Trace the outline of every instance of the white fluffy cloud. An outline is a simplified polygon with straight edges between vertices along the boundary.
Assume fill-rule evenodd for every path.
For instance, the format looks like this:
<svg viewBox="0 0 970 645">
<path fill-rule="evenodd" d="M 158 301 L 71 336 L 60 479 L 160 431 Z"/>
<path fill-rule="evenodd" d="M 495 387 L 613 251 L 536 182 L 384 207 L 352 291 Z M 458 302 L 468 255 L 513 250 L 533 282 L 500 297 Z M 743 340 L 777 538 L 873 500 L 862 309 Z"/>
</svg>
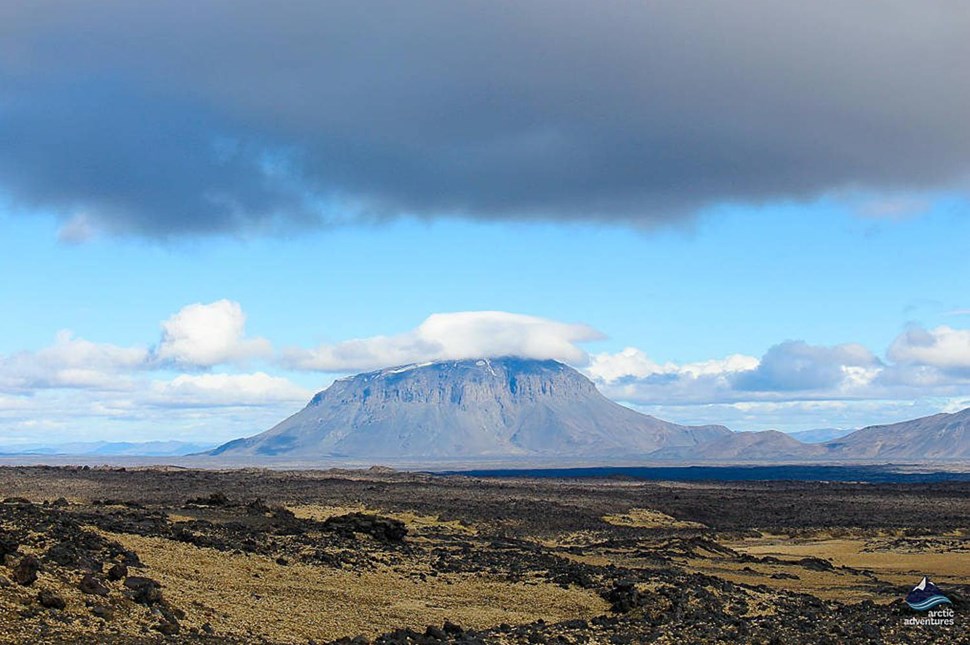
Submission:
<svg viewBox="0 0 970 645">
<path fill-rule="evenodd" d="M 281 403 L 305 403 L 314 393 L 294 384 L 285 378 L 270 375 L 263 372 L 245 374 L 182 374 L 169 381 L 157 381 L 152 384 L 149 399 L 153 404 L 165 407 L 228 406 L 260 406 Z"/>
<path fill-rule="evenodd" d="M 97 343 L 75 337 L 71 331 L 63 330 L 57 334 L 53 345 L 34 352 L 21 352 L 0 358 L 0 390 L 11 391 L 29 391 L 35 389 L 56 388 L 125 389 L 128 385 L 130 372 L 144 366 L 149 355 L 146 348 L 128 347 Z"/>
<path fill-rule="evenodd" d="M 269 341 L 261 338 L 245 338 L 246 317 L 239 303 L 226 300 L 221 300 L 208 304 L 193 304 L 185 307 L 162 323 L 163 335 L 155 356 L 162 361 L 169 361 L 182 365 L 198 367 L 210 367 L 218 364 L 240 362 L 251 359 L 270 356 L 272 349 Z"/>
<path fill-rule="evenodd" d="M 616 354 L 602 353 L 591 356 L 590 363 L 584 371 L 593 379 L 605 383 L 609 383 L 624 379 L 641 379 L 656 375 L 671 375 L 692 377 L 715 376 L 755 369 L 760 364 L 757 358 L 740 354 L 731 355 L 725 358 L 679 365 L 672 362 L 661 364 L 654 362 L 642 350 L 632 347 L 628 347 Z"/>
<path fill-rule="evenodd" d="M 588 355 L 581 344 L 603 338 L 590 326 L 494 310 L 432 314 L 412 331 L 327 344 L 313 349 L 291 349 L 268 364 L 281 368 L 327 372 L 353 372 L 415 362 L 507 355 L 559 360 L 581 368 L 608 397 L 636 406 L 651 414 L 681 422 L 722 422 L 738 429 L 858 425 L 966 407 L 970 381 L 970 329 L 912 327 L 894 341 L 883 359 L 859 344 L 821 346 L 790 340 L 772 346 L 761 358 L 739 354 L 716 359 L 686 363 L 654 360 L 643 350 L 630 346 L 618 352 Z M 162 323 L 162 339 L 157 345 L 128 347 L 90 341 L 63 330 L 47 348 L 0 356 L 0 429 L 11 437 L 42 439 L 47 434 L 72 439 L 99 437 L 115 428 L 114 438 L 125 439 L 123 428 L 134 428 L 138 438 L 156 438 L 170 428 L 197 436 L 229 438 L 264 429 L 301 406 L 314 392 L 271 370 L 240 373 L 241 362 L 273 356 L 269 340 L 246 337 L 246 317 L 240 304 L 223 299 L 213 303 L 187 305 Z"/>
<path fill-rule="evenodd" d="M 827 390 L 840 387 L 848 381 L 868 383 L 877 373 L 882 364 L 873 353 L 859 344 L 844 344 L 833 346 L 814 346 L 801 341 L 786 341 L 770 348 L 755 369 L 738 374 L 734 379 L 733 386 L 740 390 L 758 392 Z"/>
<path fill-rule="evenodd" d="M 239 304 L 223 300 L 210 305 L 188 305 L 163 323 L 163 338 L 153 351 L 149 346 L 124 347 L 77 338 L 71 331 L 60 331 L 50 346 L 34 351 L 24 351 L 0 357 L 0 437 L 6 443 L 104 439 L 133 440 L 166 437 L 214 440 L 234 437 L 268 427 L 304 403 L 313 393 L 283 377 L 264 373 L 199 373 L 196 368 L 240 362 L 248 358 L 267 355 L 271 351 L 268 341 L 245 337 L 245 317 Z M 178 373 L 189 367 L 193 373 Z"/>
<path fill-rule="evenodd" d="M 687 364 L 657 363 L 637 348 L 628 348 L 619 353 L 594 355 L 585 371 L 607 395 L 615 399 L 643 406 L 687 406 L 732 405 L 818 401 L 867 401 L 909 400 L 936 397 L 942 400 L 964 394 L 970 386 L 970 375 L 959 362 L 962 331 L 934 334 L 933 341 L 946 347 L 945 352 L 934 345 L 914 343 L 909 333 L 908 354 L 902 355 L 899 348 L 908 336 L 897 340 L 888 355 L 898 362 L 884 362 L 866 348 L 857 344 L 818 346 L 799 341 L 787 341 L 771 347 L 760 359 L 735 354 L 724 359 Z M 911 350 L 914 344 L 922 353 Z"/>
<path fill-rule="evenodd" d="M 38 391 L 31 396 L 0 398 L 0 447 L 31 443 L 40 444 L 82 441 L 133 441 L 173 439 L 198 443 L 215 443 L 252 434 L 270 427 L 295 411 L 306 402 L 310 393 L 278 377 L 257 374 L 238 375 L 190 375 L 186 378 L 176 377 L 168 381 L 140 381 L 129 391 L 97 391 L 70 389 L 49 389 Z M 195 380 L 213 376 L 223 378 Z"/>
<path fill-rule="evenodd" d="M 24 351 L 0 357 L 0 391 L 26 393 L 40 389 L 56 389 L 121 390 L 131 389 L 138 374 L 147 370 L 163 370 L 171 368 L 207 368 L 222 364 L 243 362 L 248 359 L 270 356 L 272 349 L 268 341 L 260 338 L 245 338 L 245 315 L 239 303 L 221 300 L 210 304 L 194 304 L 185 307 L 162 323 L 162 339 L 153 352 L 147 346 L 125 347 L 78 338 L 71 331 L 63 330 L 57 334 L 52 345 L 36 351 Z"/>
<path fill-rule="evenodd" d="M 37 352 L 36 357 L 39 361 L 65 367 L 111 369 L 137 368 L 144 364 L 147 357 L 147 350 L 140 347 L 121 347 L 109 344 L 101 344 L 75 337 L 72 332 L 66 330 L 58 333 L 53 345 Z"/>
<path fill-rule="evenodd" d="M 605 353 L 593 355 L 584 371 L 608 397 L 623 401 L 642 404 L 703 403 L 714 401 L 734 400 L 738 395 L 733 392 L 732 379 L 739 374 L 754 371 L 761 362 L 755 357 L 737 354 L 720 359 L 680 364 L 668 362 L 662 364 L 652 360 L 640 349 L 629 347 L 615 354 Z"/>
<path fill-rule="evenodd" d="M 291 350 L 286 353 L 285 364 L 296 369 L 330 372 L 357 371 L 424 361 L 488 357 L 511 355 L 542 359 L 554 359 L 574 364 L 585 364 L 588 354 L 576 344 L 603 338 L 601 333 L 586 325 L 559 322 L 532 316 L 496 311 L 473 311 L 433 314 L 414 330 L 394 336 L 379 336 L 324 345 L 311 350 Z"/>
<path fill-rule="evenodd" d="M 929 330 L 916 326 L 912 327 L 895 339 L 889 350 L 888 355 L 891 360 L 907 365 L 919 365 L 933 367 L 945 370 L 970 370 L 970 329 L 955 329 L 946 325 Z"/>
<path fill-rule="evenodd" d="M 930 415 L 944 411 L 955 412 L 970 406 L 970 401 L 961 406 L 949 404 L 946 399 L 928 397 L 918 400 L 898 400 L 876 399 L 855 400 L 825 399 L 778 401 L 747 401 L 731 403 L 640 405 L 633 406 L 644 413 L 689 424 L 721 424 L 737 431 L 753 431 L 770 429 L 803 430 L 826 428 L 858 428 L 868 425 L 891 423 Z"/>
</svg>

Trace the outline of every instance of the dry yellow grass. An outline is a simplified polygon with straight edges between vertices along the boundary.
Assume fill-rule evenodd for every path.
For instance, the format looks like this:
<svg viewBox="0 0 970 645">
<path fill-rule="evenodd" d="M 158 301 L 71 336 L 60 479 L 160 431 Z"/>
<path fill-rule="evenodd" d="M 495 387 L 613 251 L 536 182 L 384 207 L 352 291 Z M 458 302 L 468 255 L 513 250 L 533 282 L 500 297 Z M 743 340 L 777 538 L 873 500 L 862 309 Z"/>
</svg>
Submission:
<svg viewBox="0 0 970 645">
<path fill-rule="evenodd" d="M 758 556 L 773 556 L 781 558 L 796 559 L 813 556 L 831 560 L 837 566 L 845 565 L 854 568 L 872 570 L 879 578 L 898 584 L 916 583 L 924 575 L 929 575 L 939 582 L 962 584 L 970 584 L 970 555 L 965 552 L 942 553 L 934 551 L 916 552 L 902 552 L 898 550 L 878 551 L 865 551 L 871 541 L 864 539 L 805 539 L 793 540 L 785 536 L 766 535 L 759 538 L 752 538 L 726 544 L 736 550 Z"/>
<path fill-rule="evenodd" d="M 83 594 L 78 587 L 82 574 L 75 571 L 66 579 L 45 569 L 40 569 L 36 582 L 27 587 L 12 583 L 6 571 L 0 575 L 0 588 L 4 589 L 0 597 L 0 643 L 54 643 L 75 642 L 98 643 L 107 635 L 139 633 L 141 628 L 159 622 L 150 608 L 127 601 L 120 601 L 118 597 L 123 588 L 121 582 L 102 581 L 111 589 L 112 599 Z M 24 617 L 20 615 L 22 611 L 36 606 L 36 598 L 41 591 L 52 592 L 65 601 L 65 608 L 58 614 L 65 619 L 59 624 L 45 621 L 42 616 Z M 92 615 L 88 603 L 100 604 L 110 608 L 124 607 L 114 612 L 113 618 L 107 623 Z M 41 555 L 38 550 L 25 544 L 20 546 L 19 553 L 23 555 Z M 19 556 L 7 556 L 13 561 Z M 41 629 L 42 623 L 47 629 Z"/>
<path fill-rule="evenodd" d="M 822 599 L 856 602 L 862 599 L 868 599 L 874 602 L 886 602 L 890 600 L 866 588 L 872 584 L 867 577 L 843 571 L 816 571 L 790 565 L 778 565 L 759 563 L 740 563 L 723 558 L 692 558 L 681 561 L 688 570 L 718 577 L 732 582 L 753 585 L 764 585 L 776 589 L 811 594 Z M 777 573 L 797 574 L 798 579 L 783 578 L 779 579 L 769 577 Z"/>
<path fill-rule="evenodd" d="M 706 528 L 704 524 L 695 522 L 678 520 L 671 516 L 655 510 L 640 508 L 632 508 L 627 513 L 602 516 L 605 522 L 618 526 L 625 526 L 643 528 L 665 528 L 669 529 L 690 528 Z"/>
<path fill-rule="evenodd" d="M 404 522 L 410 531 L 419 532 L 424 528 L 444 529 L 470 535 L 476 534 L 476 529 L 458 520 L 441 520 L 437 515 L 422 515 L 411 512 L 390 512 L 385 510 L 369 508 L 363 505 L 347 506 L 297 505 L 286 507 L 299 518 L 323 521 L 330 517 L 356 512 L 377 514 Z"/>
<path fill-rule="evenodd" d="M 106 534 L 138 553 L 148 569 L 143 574 L 158 580 L 168 601 L 188 613 L 184 626 L 198 626 L 208 621 L 217 633 L 265 637 L 284 642 L 305 642 L 309 639 L 326 640 L 357 634 L 372 636 L 391 629 L 407 626 L 417 629 L 449 619 L 467 627 L 479 629 L 504 623 L 517 624 L 536 620 L 557 621 L 578 617 L 589 618 L 607 611 L 607 603 L 590 591 L 563 588 L 544 582 L 514 584 L 480 575 L 445 574 L 422 581 L 389 568 L 360 572 L 299 564 L 280 566 L 268 557 L 231 554 L 162 539 L 122 534 Z"/>
<path fill-rule="evenodd" d="M 169 521 L 174 523 L 179 522 L 186 522 L 191 521 L 196 519 L 195 517 L 188 515 L 173 513 L 168 513 L 167 516 Z"/>
</svg>

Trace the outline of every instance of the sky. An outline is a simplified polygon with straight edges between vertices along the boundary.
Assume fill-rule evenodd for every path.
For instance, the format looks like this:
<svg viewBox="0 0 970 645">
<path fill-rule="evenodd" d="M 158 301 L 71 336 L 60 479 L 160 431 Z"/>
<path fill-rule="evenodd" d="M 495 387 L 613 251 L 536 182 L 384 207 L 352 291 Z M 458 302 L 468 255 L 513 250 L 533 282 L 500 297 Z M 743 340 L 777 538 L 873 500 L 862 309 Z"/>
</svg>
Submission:
<svg viewBox="0 0 970 645">
<path fill-rule="evenodd" d="M 970 56 L 970 14 L 959 2 L 885 3 L 877 13 L 866 2 L 626 3 L 425 3 L 209 2 L 78 2 L 52 10 L 42 1 L 0 6 L 0 434 L 0 446 L 69 441 L 174 439 L 214 443 L 262 431 L 303 406 L 311 395 L 344 374 L 420 361 L 511 354 L 562 360 L 588 375 L 609 398 L 679 423 L 722 423 L 736 430 L 850 428 L 970 408 L 970 92 L 959 63 Z"/>
</svg>

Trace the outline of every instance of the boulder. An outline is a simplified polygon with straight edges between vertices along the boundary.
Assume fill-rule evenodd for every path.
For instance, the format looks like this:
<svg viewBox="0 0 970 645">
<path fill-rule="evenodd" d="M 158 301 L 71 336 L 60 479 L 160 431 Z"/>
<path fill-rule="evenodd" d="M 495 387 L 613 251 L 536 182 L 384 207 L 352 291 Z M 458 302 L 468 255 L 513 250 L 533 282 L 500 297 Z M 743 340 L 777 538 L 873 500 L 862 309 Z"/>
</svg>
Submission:
<svg viewBox="0 0 970 645">
<path fill-rule="evenodd" d="M 34 583 L 37 579 L 37 574 L 41 567 L 39 560 L 32 555 L 23 556 L 13 570 L 13 577 L 14 581 L 23 586 L 28 586 Z"/>
</svg>

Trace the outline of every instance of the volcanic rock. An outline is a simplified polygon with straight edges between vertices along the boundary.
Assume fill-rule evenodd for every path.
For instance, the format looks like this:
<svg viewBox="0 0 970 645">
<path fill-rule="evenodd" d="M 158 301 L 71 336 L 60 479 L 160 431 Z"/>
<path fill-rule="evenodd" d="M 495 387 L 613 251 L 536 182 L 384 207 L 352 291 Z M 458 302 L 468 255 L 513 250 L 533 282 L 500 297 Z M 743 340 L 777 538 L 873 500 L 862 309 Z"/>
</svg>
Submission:
<svg viewBox="0 0 970 645">
<path fill-rule="evenodd" d="M 162 596 L 159 584 L 154 580 L 148 578 L 136 576 L 126 578 L 124 585 L 129 589 L 128 595 L 134 601 L 141 604 L 150 605 L 161 602 Z"/>
<path fill-rule="evenodd" d="M 107 575 L 108 579 L 112 581 L 116 581 L 124 579 L 128 574 L 128 567 L 123 563 L 116 563 L 108 570 Z"/>
<path fill-rule="evenodd" d="M 25 555 L 13 569 L 13 577 L 14 581 L 23 586 L 28 586 L 34 583 L 37 579 L 37 574 L 41 567 L 39 560 L 34 555 Z"/>
<path fill-rule="evenodd" d="M 79 589 L 84 593 L 88 594 L 104 596 L 108 595 L 109 590 L 98 578 L 91 574 L 85 574 L 82 578 L 79 584 Z"/>
<path fill-rule="evenodd" d="M 357 512 L 328 518 L 323 524 L 323 528 L 350 537 L 355 533 L 367 534 L 378 540 L 389 542 L 402 542 L 407 533 L 407 529 L 404 523 L 399 520 Z"/>
<path fill-rule="evenodd" d="M 43 607 L 52 609 L 61 610 L 65 608 L 66 604 L 65 600 L 53 592 L 48 590 L 42 590 L 38 595 L 38 601 Z"/>
</svg>

